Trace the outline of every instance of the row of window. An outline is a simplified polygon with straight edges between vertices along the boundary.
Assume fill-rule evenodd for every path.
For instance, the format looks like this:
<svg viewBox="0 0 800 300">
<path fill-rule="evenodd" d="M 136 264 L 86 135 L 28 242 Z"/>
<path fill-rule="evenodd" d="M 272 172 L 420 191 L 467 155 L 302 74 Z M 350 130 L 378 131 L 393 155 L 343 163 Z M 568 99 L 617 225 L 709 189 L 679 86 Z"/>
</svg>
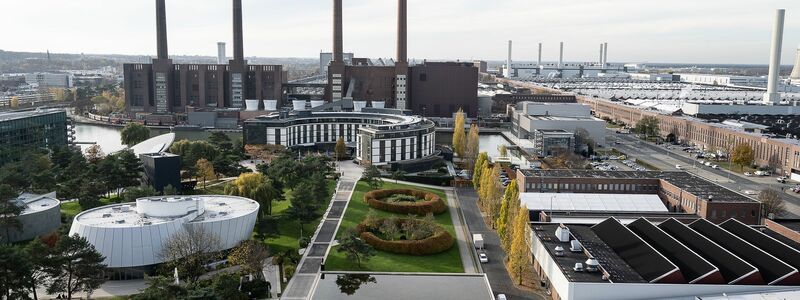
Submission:
<svg viewBox="0 0 800 300">
<path fill-rule="evenodd" d="M 571 191 L 602 191 L 633 192 L 631 191 L 640 192 L 656 192 L 660 189 L 658 185 L 628 184 L 607 184 L 585 183 L 547 183 L 531 182 L 526 184 L 526 190 L 554 191 L 556 190 L 564 192 Z M 532 181 L 536 181 L 536 179 L 532 179 Z"/>
</svg>

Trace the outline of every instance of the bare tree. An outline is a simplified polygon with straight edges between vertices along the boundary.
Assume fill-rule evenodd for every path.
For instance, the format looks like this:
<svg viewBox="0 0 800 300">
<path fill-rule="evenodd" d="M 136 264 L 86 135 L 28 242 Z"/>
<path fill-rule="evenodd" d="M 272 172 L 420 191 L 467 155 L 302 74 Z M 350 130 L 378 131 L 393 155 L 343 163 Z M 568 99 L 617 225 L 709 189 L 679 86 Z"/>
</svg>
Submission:
<svg viewBox="0 0 800 300">
<path fill-rule="evenodd" d="M 786 209 L 784 201 L 780 197 L 777 191 L 770 189 L 763 189 L 759 194 L 758 199 L 762 204 L 762 208 L 763 216 L 767 218 L 772 218 L 781 216 L 786 213 Z"/>
<path fill-rule="evenodd" d="M 222 248 L 221 242 L 217 236 L 201 227 L 188 227 L 184 230 L 180 231 L 172 236 L 165 244 L 159 254 L 162 259 L 173 264 L 177 269 L 191 281 L 196 281 L 205 271 L 205 265 L 221 257 L 219 252 Z"/>
</svg>

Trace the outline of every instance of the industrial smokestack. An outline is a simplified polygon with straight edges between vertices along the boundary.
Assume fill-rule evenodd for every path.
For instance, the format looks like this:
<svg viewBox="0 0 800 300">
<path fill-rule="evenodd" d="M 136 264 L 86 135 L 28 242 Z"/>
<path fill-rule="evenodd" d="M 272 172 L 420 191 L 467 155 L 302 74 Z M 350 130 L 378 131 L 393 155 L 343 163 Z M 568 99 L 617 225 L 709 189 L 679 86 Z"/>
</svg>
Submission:
<svg viewBox="0 0 800 300">
<path fill-rule="evenodd" d="M 608 52 L 608 44 L 606 41 L 603 45 L 604 49 L 603 50 L 603 67 L 604 67 L 608 64 L 607 60 Z"/>
<path fill-rule="evenodd" d="M 792 72 L 790 76 L 790 78 L 792 81 L 792 83 L 795 83 L 796 81 L 800 81 L 800 47 L 799 45 L 796 54 L 795 64 Z"/>
<path fill-rule="evenodd" d="M 558 63 L 558 64 L 557 68 L 560 69 L 562 68 L 563 62 L 563 58 L 564 42 L 560 42 L 559 56 Z"/>
<path fill-rule="evenodd" d="M 334 0 L 334 17 L 333 48 L 333 62 L 336 63 L 340 63 L 340 64 L 344 62 L 343 55 L 343 44 L 342 9 L 342 0 Z"/>
<path fill-rule="evenodd" d="M 512 70 L 511 66 L 512 62 L 512 40 L 509 40 L 508 43 L 508 53 L 506 63 L 506 77 L 511 77 L 512 75 Z"/>
<path fill-rule="evenodd" d="M 539 43 L 538 46 L 538 66 L 541 66 L 542 64 L 542 43 Z"/>
<path fill-rule="evenodd" d="M 777 86 L 779 79 L 780 64 L 783 32 L 784 26 L 785 10 L 783 9 L 776 10 L 772 37 L 769 72 L 768 79 L 767 91 L 764 95 L 763 100 L 764 104 L 778 104 L 781 99 L 780 95 L 777 90 Z"/>
<path fill-rule="evenodd" d="M 219 42 L 217 43 L 218 49 L 218 59 L 217 64 L 219 64 L 221 65 L 226 63 L 226 43 L 224 42 Z"/>
<path fill-rule="evenodd" d="M 603 60 L 604 46 L 602 42 L 600 45 L 599 58 L 598 62 L 602 67 L 603 63 Z"/>
<path fill-rule="evenodd" d="M 156 8 L 157 30 L 157 59 L 168 59 L 167 28 L 166 21 L 165 0 L 156 0 Z"/>
<path fill-rule="evenodd" d="M 241 0 L 233 0 L 233 33 L 234 55 L 234 60 L 239 61 L 243 61 L 244 59 L 243 49 L 242 8 L 242 4 Z"/>
<path fill-rule="evenodd" d="M 407 0 L 398 0 L 398 25 L 397 58 L 397 62 L 407 62 Z"/>
</svg>

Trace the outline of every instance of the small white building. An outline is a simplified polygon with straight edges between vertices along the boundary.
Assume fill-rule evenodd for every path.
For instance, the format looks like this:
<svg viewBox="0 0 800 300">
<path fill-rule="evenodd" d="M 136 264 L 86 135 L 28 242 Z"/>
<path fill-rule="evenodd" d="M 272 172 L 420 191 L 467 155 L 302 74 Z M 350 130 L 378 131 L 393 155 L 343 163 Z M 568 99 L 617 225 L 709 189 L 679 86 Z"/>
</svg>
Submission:
<svg viewBox="0 0 800 300">
<path fill-rule="evenodd" d="M 551 149 L 544 148 L 544 139 L 536 143 L 537 135 L 541 138 L 545 137 L 545 133 L 566 132 L 577 134 L 581 131 L 585 131 L 590 139 L 600 146 L 605 145 L 605 121 L 592 116 L 590 106 L 574 103 L 552 103 L 520 102 L 514 107 L 509 107 L 509 113 L 512 120 L 512 133 L 516 138 L 534 140 L 534 144 L 541 145 L 541 148 L 533 150 L 545 156 Z"/>
</svg>

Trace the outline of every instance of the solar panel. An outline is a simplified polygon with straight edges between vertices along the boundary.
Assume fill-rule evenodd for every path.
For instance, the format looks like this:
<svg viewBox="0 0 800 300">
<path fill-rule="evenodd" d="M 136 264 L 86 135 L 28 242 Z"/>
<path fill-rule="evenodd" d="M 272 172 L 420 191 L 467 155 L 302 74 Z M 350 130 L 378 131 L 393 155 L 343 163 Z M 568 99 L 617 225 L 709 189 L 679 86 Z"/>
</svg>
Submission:
<svg viewBox="0 0 800 300">
<path fill-rule="evenodd" d="M 604 221 L 593 226 L 591 228 L 595 233 L 601 239 L 646 280 L 650 282 L 661 282 L 669 277 L 670 283 L 682 283 L 686 281 L 681 274 L 678 278 L 672 276 L 680 273 L 678 267 L 668 260 L 626 227 L 613 218 L 609 218 Z"/>
<path fill-rule="evenodd" d="M 719 269 L 727 283 L 733 283 L 764 284 L 758 269 L 729 251 L 675 219 L 671 218 L 659 224 L 658 227 L 690 249 L 697 253 Z"/>
<path fill-rule="evenodd" d="M 679 267 L 682 273 L 686 278 L 689 283 L 699 282 L 709 284 L 713 283 L 720 284 L 725 283 L 720 273 L 718 268 L 684 245 L 654 225 L 649 221 L 643 218 L 640 218 L 627 225 L 627 227 L 672 262 Z"/>
<path fill-rule="evenodd" d="M 796 269 L 762 250 L 714 224 L 704 219 L 699 219 L 688 226 L 717 243 L 748 262 L 757 268 L 767 284 L 774 284 L 779 282 L 786 277 L 797 273 Z"/>
</svg>

